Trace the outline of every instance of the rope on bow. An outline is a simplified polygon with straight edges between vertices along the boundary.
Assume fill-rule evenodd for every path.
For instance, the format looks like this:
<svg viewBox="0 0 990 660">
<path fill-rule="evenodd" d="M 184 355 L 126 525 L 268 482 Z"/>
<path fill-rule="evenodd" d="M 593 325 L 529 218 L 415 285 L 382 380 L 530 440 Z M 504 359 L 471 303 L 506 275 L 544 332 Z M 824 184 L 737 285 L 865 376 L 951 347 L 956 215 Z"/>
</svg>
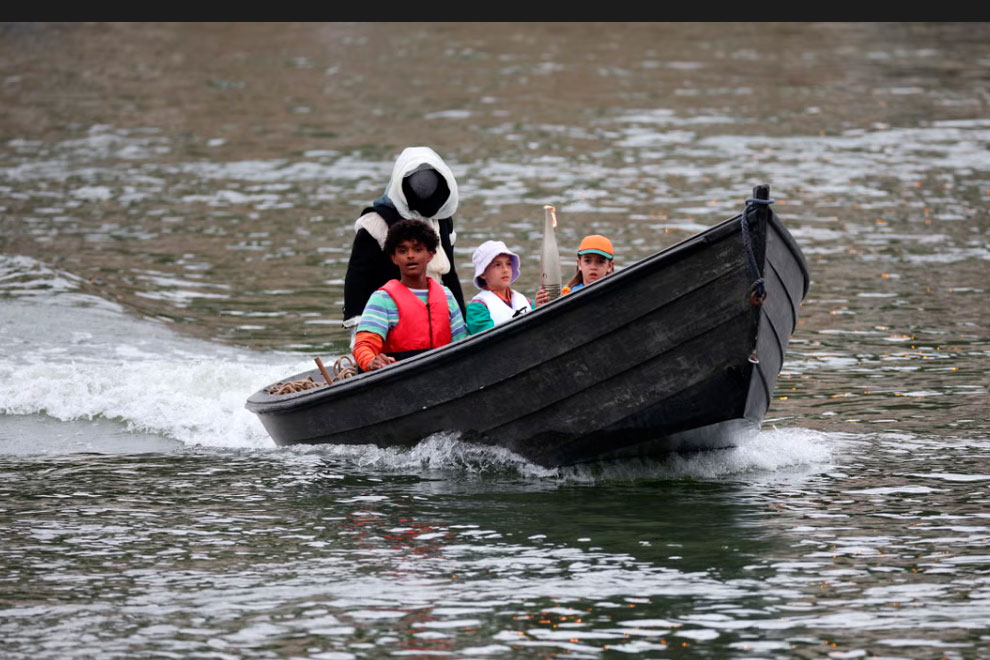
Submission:
<svg viewBox="0 0 990 660">
<path fill-rule="evenodd" d="M 766 297 L 765 282 L 760 272 L 752 246 L 749 230 L 749 215 L 758 206 L 769 206 L 775 202 L 771 199 L 748 198 L 746 202 L 740 221 L 741 233 L 748 264 L 751 275 L 754 279 L 750 292 L 750 301 L 753 306 L 761 306 Z"/>
</svg>

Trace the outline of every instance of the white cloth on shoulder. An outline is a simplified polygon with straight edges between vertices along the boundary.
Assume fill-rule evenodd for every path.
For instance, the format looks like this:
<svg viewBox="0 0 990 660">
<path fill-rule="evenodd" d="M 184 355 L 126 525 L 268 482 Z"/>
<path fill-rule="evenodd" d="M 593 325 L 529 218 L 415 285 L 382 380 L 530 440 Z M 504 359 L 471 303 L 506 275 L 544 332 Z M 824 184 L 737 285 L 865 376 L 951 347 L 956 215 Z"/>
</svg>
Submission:
<svg viewBox="0 0 990 660">
<path fill-rule="evenodd" d="M 473 300 L 481 300 L 487 307 L 494 325 L 497 326 L 530 311 L 530 302 L 525 295 L 517 291 L 512 291 L 512 306 L 508 304 L 491 290 L 484 290 L 475 295 Z"/>
</svg>

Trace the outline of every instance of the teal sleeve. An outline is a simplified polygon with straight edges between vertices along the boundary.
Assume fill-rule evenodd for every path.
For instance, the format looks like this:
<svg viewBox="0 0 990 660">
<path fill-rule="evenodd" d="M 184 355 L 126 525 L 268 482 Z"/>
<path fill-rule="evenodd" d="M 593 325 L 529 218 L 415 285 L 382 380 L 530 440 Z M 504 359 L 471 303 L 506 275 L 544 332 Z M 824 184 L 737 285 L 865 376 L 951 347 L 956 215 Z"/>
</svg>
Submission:
<svg viewBox="0 0 990 660">
<path fill-rule="evenodd" d="M 470 335 L 476 334 L 490 328 L 494 327 L 487 305 L 482 302 L 470 301 L 466 307 L 466 320 L 467 330 Z"/>
</svg>

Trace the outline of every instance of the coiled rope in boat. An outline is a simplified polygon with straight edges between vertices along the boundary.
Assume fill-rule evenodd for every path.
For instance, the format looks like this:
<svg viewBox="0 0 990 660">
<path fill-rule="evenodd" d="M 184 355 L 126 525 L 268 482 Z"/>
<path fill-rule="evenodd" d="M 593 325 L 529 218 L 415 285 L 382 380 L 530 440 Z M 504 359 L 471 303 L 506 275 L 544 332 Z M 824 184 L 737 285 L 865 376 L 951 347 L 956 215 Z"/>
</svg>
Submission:
<svg viewBox="0 0 990 660">
<path fill-rule="evenodd" d="M 357 375 L 358 371 L 354 358 L 349 355 L 342 355 L 334 363 L 332 377 L 318 357 L 314 359 L 326 382 L 321 383 L 314 380 L 312 376 L 308 376 L 304 379 L 290 381 L 278 382 L 265 390 L 269 395 L 283 395 L 331 385 L 338 381 Z"/>
<path fill-rule="evenodd" d="M 313 380 L 312 376 L 307 376 L 307 378 L 302 380 L 279 382 L 273 385 L 266 390 L 268 394 L 275 395 L 281 395 L 298 392 L 323 386 L 326 383 L 318 383 Z"/>
<path fill-rule="evenodd" d="M 333 366 L 334 380 L 335 381 L 351 377 L 358 374 L 358 368 L 353 357 L 349 355 L 341 355 L 335 362 Z M 346 366 L 344 366 L 344 362 L 350 363 Z"/>
</svg>

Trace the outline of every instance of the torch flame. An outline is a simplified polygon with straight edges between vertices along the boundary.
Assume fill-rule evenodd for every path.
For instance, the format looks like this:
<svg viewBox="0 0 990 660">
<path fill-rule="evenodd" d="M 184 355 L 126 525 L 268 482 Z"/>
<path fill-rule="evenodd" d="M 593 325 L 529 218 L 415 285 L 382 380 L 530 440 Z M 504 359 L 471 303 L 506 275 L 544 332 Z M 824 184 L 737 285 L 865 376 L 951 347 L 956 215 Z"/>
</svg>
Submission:
<svg viewBox="0 0 990 660">
<path fill-rule="evenodd" d="M 557 223 L 555 213 L 555 209 L 552 205 L 546 204 L 548 205 L 544 205 L 545 212 L 549 214 L 552 220 L 552 226 L 556 229 Z"/>
</svg>

